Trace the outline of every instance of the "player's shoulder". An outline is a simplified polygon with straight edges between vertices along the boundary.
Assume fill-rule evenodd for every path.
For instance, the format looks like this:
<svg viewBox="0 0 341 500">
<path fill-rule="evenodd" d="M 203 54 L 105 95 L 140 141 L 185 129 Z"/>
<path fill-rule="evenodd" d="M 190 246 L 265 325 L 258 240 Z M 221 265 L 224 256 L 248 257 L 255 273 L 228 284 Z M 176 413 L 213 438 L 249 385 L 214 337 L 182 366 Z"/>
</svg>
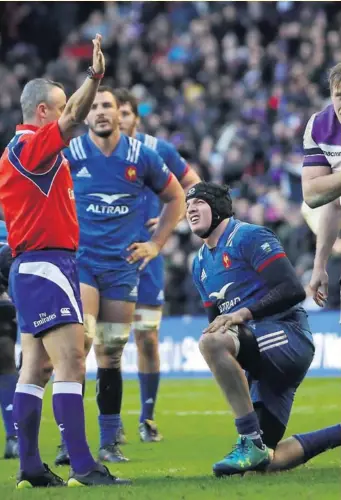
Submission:
<svg viewBox="0 0 341 500">
<path fill-rule="evenodd" d="M 139 132 L 136 136 L 137 139 L 141 141 L 144 145 L 145 146 L 155 151 L 159 148 L 160 139 L 156 138 L 156 137 L 149 134 Z"/>
<path fill-rule="evenodd" d="M 25 129 L 26 128 L 22 128 L 18 130 L 17 130 L 9 142 L 7 146 L 10 150 L 13 146 L 17 146 L 20 149 L 28 139 L 32 138 L 35 136 L 36 132 L 35 130 Z"/>
<path fill-rule="evenodd" d="M 332 104 L 328 105 L 322 110 L 311 115 L 307 123 L 304 136 L 304 141 L 309 141 L 309 139 L 313 139 L 317 143 L 322 143 L 328 141 L 329 136 L 333 135 L 335 129 L 341 132 L 341 126 L 338 119 L 336 115 Z"/>
<path fill-rule="evenodd" d="M 261 239 L 265 236 L 271 237 L 269 236 L 277 237 L 269 228 L 259 225 L 241 221 L 242 220 L 235 219 L 235 224 L 233 229 L 231 233 L 227 236 L 226 246 L 234 246 L 240 244 L 247 244 L 253 242 L 258 239 Z"/>
<path fill-rule="evenodd" d="M 161 156 L 165 154 L 174 154 L 174 153 L 178 154 L 176 149 L 174 145 L 164 139 L 160 138 L 148 134 L 138 133 L 137 137 L 144 145 L 160 154 Z"/>
<path fill-rule="evenodd" d="M 177 158 L 181 159 L 181 157 L 174 145 L 168 141 L 167 140 L 158 138 L 157 140 L 157 144 L 156 151 L 164 158 L 168 161 L 170 162 L 175 159 Z"/>
<path fill-rule="evenodd" d="M 140 150 L 141 160 L 147 160 L 147 161 L 159 159 L 160 157 L 157 150 L 152 148 L 145 143 L 142 143 L 141 141 L 137 141 L 141 144 Z"/>
<path fill-rule="evenodd" d="M 70 144 L 69 142 L 69 147 L 64 149 L 63 152 L 68 159 L 72 161 L 83 161 L 91 156 L 89 148 L 87 136 L 89 134 L 85 133 L 81 135 L 71 139 Z"/>
</svg>

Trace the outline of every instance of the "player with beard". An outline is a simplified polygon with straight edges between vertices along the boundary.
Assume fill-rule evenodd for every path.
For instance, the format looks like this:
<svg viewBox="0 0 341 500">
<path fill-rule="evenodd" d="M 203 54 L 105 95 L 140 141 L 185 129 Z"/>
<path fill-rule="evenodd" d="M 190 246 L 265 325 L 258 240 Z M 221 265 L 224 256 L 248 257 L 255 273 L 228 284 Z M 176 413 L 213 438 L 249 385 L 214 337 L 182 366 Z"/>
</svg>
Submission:
<svg viewBox="0 0 341 500">
<path fill-rule="evenodd" d="M 133 326 L 138 358 L 138 374 L 140 386 L 141 411 L 139 421 L 139 434 L 142 442 L 157 442 L 163 439 L 154 420 L 154 412 L 158 391 L 160 376 L 160 359 L 158 345 L 158 336 L 162 315 L 162 305 L 164 301 L 164 261 L 161 254 L 148 264 L 141 272 L 138 288 L 138 297 Z M 185 193 L 193 185 L 200 181 L 199 177 L 180 155 L 172 144 L 164 140 L 137 131 L 139 123 L 138 102 L 134 95 L 127 89 L 122 88 L 115 92 L 119 102 L 120 118 L 119 124 L 121 132 L 140 141 L 144 144 L 158 153 L 171 171 L 177 177 Z M 145 213 L 144 225 L 141 236 L 142 241 L 149 241 L 158 223 L 161 210 L 160 198 L 148 187 L 144 207 Z M 121 432 L 120 439 L 125 442 L 125 436 Z"/>
<path fill-rule="evenodd" d="M 122 397 L 122 384 L 121 361 L 123 349 L 128 339 L 133 319 L 138 292 L 139 272 L 159 253 L 184 211 L 184 193 L 179 183 L 158 154 L 145 146 L 137 140 L 121 134 L 119 127 L 119 111 L 115 92 L 109 87 L 100 87 L 86 121 L 90 132 L 71 141 L 70 146 L 64 153 L 69 161 L 73 177 L 77 210 L 80 227 L 80 245 L 77 257 L 80 279 L 87 353 L 93 340 L 98 367 L 97 376 L 97 402 L 99 410 L 100 444 L 99 460 L 113 462 L 127 461 L 117 445 L 117 436 L 120 425 L 120 416 Z M 165 204 L 151 240 L 141 242 L 141 229 L 144 223 L 145 186 L 150 187 Z M 66 448 L 63 443 L 55 463 L 59 465 L 69 462 Z"/>
</svg>

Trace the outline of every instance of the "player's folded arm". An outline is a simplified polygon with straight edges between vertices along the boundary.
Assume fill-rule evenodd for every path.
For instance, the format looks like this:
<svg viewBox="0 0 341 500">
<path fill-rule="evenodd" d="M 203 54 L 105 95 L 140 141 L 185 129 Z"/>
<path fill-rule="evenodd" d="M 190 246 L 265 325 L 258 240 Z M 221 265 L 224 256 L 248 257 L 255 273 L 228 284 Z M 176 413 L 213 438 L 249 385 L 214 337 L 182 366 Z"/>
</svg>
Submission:
<svg viewBox="0 0 341 500">
<path fill-rule="evenodd" d="M 36 174 L 45 173 L 51 169 L 57 159 L 58 153 L 67 145 L 63 138 L 57 121 L 54 121 L 38 129 L 35 133 L 25 135 L 22 140 L 19 140 L 14 147 L 10 148 L 11 151 L 20 162 L 23 169 Z"/>
</svg>

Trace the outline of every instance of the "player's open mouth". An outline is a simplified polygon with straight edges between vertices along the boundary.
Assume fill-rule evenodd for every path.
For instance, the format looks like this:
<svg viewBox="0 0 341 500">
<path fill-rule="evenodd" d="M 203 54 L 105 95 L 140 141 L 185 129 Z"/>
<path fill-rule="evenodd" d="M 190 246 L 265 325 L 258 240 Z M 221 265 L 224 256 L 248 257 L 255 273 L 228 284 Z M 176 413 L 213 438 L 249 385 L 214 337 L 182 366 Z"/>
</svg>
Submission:
<svg viewBox="0 0 341 500">
<path fill-rule="evenodd" d="M 197 215 L 192 215 L 194 216 L 190 217 L 190 220 L 192 224 L 197 223 L 199 220 L 199 216 Z"/>
<path fill-rule="evenodd" d="M 95 123 L 98 125 L 108 125 L 109 123 L 109 121 L 107 120 L 99 120 Z"/>
</svg>

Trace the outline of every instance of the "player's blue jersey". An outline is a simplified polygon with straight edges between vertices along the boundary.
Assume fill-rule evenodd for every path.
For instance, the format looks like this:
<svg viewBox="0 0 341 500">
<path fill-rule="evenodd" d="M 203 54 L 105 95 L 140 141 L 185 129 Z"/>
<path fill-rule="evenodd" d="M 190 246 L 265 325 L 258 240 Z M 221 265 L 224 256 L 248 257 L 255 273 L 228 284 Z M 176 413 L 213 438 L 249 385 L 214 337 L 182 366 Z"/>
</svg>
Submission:
<svg viewBox="0 0 341 500">
<path fill-rule="evenodd" d="M 90 139 L 90 135 L 86 134 L 71 140 L 69 149 L 63 151 L 69 161 L 73 178 L 75 195 L 80 228 L 80 243 L 78 255 L 79 260 L 86 262 L 94 269 L 113 269 L 128 255 L 127 248 L 132 242 L 141 241 L 141 228 L 144 223 L 144 210 L 145 186 L 149 187 L 156 193 L 161 192 L 166 186 L 172 174 L 158 154 L 145 146 L 138 140 L 122 135 L 116 148 L 110 156 L 105 156 Z"/>
<path fill-rule="evenodd" d="M 259 273 L 269 264 L 275 260 L 285 256 L 282 246 L 275 235 L 269 229 L 259 226 L 242 222 L 232 217 L 214 249 L 210 249 L 204 244 L 200 249 L 193 263 L 193 278 L 206 308 L 215 304 L 221 314 L 230 313 L 243 307 L 249 307 L 259 300 L 268 293 L 269 289 Z"/>
<path fill-rule="evenodd" d="M 189 168 L 184 159 L 182 158 L 173 145 L 166 141 L 147 134 L 137 133 L 136 138 L 149 148 L 157 152 L 161 157 L 171 172 L 180 180 L 185 176 Z M 161 205 L 160 200 L 151 189 L 147 188 L 146 191 L 145 218 L 145 222 L 151 218 L 154 218 L 159 216 L 161 209 Z M 150 238 L 150 234 L 147 228 L 144 227 L 143 234 L 143 241 L 148 241 Z"/>
<path fill-rule="evenodd" d="M 4 221 L 0 220 L 0 244 L 4 244 L 7 243 L 7 230 L 6 225 Z"/>
</svg>

